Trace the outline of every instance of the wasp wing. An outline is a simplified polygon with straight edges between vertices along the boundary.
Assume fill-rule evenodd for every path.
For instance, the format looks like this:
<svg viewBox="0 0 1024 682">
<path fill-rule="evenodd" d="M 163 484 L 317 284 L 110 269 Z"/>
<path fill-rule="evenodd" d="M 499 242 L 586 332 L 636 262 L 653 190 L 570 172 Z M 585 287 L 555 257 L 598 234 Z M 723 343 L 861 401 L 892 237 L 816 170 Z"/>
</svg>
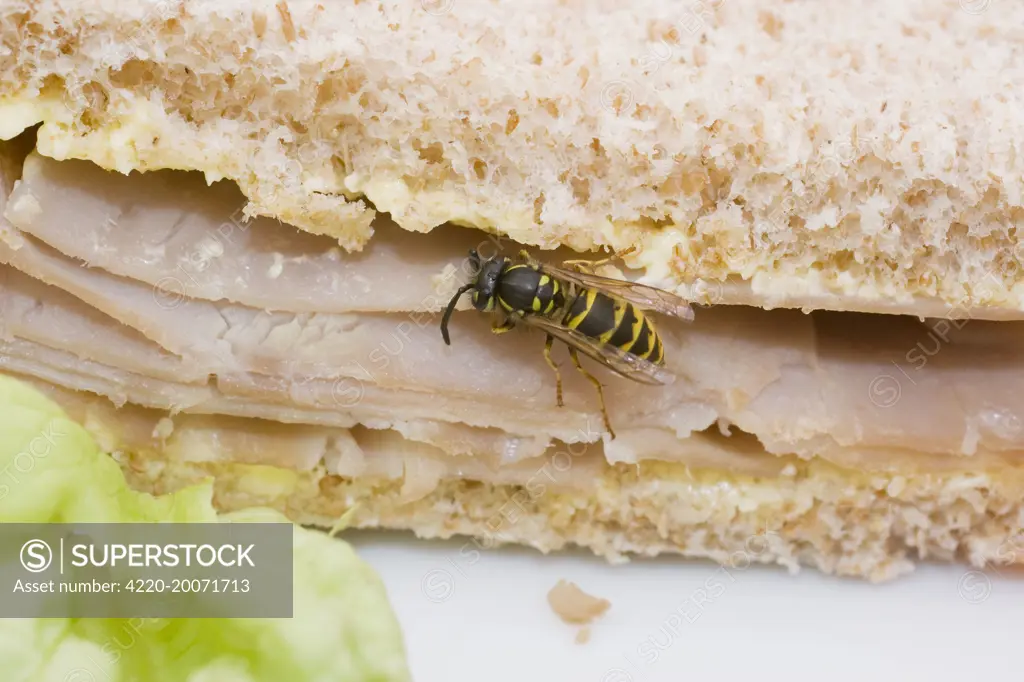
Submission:
<svg viewBox="0 0 1024 682">
<path fill-rule="evenodd" d="M 561 279 L 572 282 L 581 287 L 600 290 L 634 304 L 641 308 L 690 321 L 694 320 L 694 314 L 689 302 L 679 296 L 652 286 L 627 281 L 542 263 L 531 258 L 531 262 L 552 276 Z"/>
<path fill-rule="evenodd" d="M 626 352 L 612 345 L 599 342 L 573 329 L 538 315 L 523 315 L 520 320 L 547 333 L 624 377 L 647 385 L 663 385 L 671 383 L 675 380 L 675 376 L 665 368 Z"/>
</svg>

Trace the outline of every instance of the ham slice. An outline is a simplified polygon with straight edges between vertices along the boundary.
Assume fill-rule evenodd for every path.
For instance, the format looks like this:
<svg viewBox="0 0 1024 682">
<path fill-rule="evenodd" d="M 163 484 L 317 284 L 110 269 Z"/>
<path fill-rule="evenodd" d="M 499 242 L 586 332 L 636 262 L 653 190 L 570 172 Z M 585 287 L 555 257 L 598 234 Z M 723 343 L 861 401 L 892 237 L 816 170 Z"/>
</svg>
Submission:
<svg viewBox="0 0 1024 682">
<path fill-rule="evenodd" d="M 158 286 L 239 204 L 239 197 L 223 187 L 206 188 L 192 175 L 168 171 L 121 177 L 86 165 L 30 156 L 6 207 L 0 231 L 0 305 L 4 312 L 2 353 L 10 369 L 76 390 L 161 410 L 343 428 L 363 427 L 438 447 L 454 457 L 488 453 L 509 464 L 539 456 L 553 442 L 596 441 L 600 422 L 592 387 L 574 371 L 561 351 L 567 407 L 554 409 L 554 376 L 541 357 L 542 335 L 527 331 L 494 338 L 484 317 L 471 310 L 454 315 L 451 348 L 444 346 L 437 329 L 439 303 L 460 279 L 451 269 L 467 246 L 466 233 L 438 231 L 391 240 L 383 229 L 379 246 L 355 255 L 324 252 L 320 238 L 268 221 L 250 222 L 230 248 L 211 256 L 189 289 L 177 293 Z M 675 383 L 659 389 L 635 384 L 593 367 L 606 386 L 607 404 L 621 435 L 602 452 L 610 462 L 669 459 L 721 425 L 753 440 L 752 454 L 825 458 L 882 467 L 886 458 L 935 458 L 935 466 L 949 466 L 947 458 L 1013 458 L 1024 449 L 1024 343 L 1024 323 L 932 320 L 925 322 L 903 317 L 721 307 L 699 309 L 694 324 L 659 320 Z M 278 280 L 268 274 L 286 245 L 299 271 Z M 357 297 L 351 287 L 364 279 L 372 284 Z"/>
<path fill-rule="evenodd" d="M 200 173 L 161 171 L 123 175 L 107 172 L 85 161 L 56 161 L 33 152 L 25 161 L 22 177 L 10 198 L 6 216 L 23 231 L 88 264 L 166 290 L 169 295 L 210 300 L 228 300 L 264 309 L 294 312 L 340 313 L 358 311 L 437 311 L 447 302 L 429 295 L 433 278 L 447 266 L 462 266 L 469 248 L 477 248 L 484 255 L 493 254 L 500 243 L 467 229 L 445 228 L 434 234 L 412 234 L 380 219 L 375 225 L 375 237 L 363 253 L 343 253 L 333 238 L 313 235 L 268 218 L 246 221 L 241 210 L 247 201 L 234 185 L 223 181 L 208 186 Z"/>
</svg>

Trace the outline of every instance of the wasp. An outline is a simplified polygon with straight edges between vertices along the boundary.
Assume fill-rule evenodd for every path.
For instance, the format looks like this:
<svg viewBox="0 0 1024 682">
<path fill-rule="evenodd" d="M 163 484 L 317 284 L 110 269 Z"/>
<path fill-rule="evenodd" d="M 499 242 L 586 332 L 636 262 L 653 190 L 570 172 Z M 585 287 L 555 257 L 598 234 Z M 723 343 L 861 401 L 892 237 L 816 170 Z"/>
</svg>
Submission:
<svg viewBox="0 0 1024 682">
<path fill-rule="evenodd" d="M 545 360 L 555 373 L 557 405 L 563 407 L 561 371 L 551 356 L 554 340 L 567 344 L 574 366 L 596 387 L 605 426 L 613 440 L 615 436 L 607 411 L 602 384 L 580 362 L 579 351 L 625 378 L 649 385 L 665 385 L 675 378 L 666 368 L 663 343 L 652 320 L 642 311 L 650 310 L 689 321 L 693 319 L 692 309 L 685 300 L 655 287 L 596 275 L 596 268 L 612 259 L 598 261 L 566 260 L 561 267 L 541 263 L 522 250 L 516 260 L 499 255 L 483 261 L 474 249 L 469 254 L 471 281 L 460 287 L 448 304 L 441 321 L 441 333 L 446 344 L 451 345 L 448 325 L 460 297 L 472 290 L 472 305 L 479 311 L 497 314 L 492 330 L 496 335 L 508 332 L 521 323 L 540 329 L 547 335 L 544 351 Z"/>
</svg>

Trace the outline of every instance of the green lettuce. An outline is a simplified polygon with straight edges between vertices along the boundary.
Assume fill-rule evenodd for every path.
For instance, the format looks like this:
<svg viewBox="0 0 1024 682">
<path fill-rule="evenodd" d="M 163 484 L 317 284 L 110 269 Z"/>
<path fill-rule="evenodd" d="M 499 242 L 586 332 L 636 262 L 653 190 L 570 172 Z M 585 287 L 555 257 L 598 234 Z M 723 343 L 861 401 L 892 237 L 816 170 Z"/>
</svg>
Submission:
<svg viewBox="0 0 1024 682">
<path fill-rule="evenodd" d="M 396 681 L 409 679 L 402 636 L 379 577 L 343 542 L 313 530 L 294 529 L 294 618 L 286 619 L 0 619 L 0 667 L 7 682 L 299 682 Z M 285 518 L 273 510 L 253 509 L 218 516 L 212 505 L 212 483 L 207 483 L 164 496 L 153 496 L 131 490 L 115 460 L 100 450 L 87 432 L 68 418 L 58 406 L 31 387 L 0 374 L 0 522 L 281 522 Z"/>
</svg>

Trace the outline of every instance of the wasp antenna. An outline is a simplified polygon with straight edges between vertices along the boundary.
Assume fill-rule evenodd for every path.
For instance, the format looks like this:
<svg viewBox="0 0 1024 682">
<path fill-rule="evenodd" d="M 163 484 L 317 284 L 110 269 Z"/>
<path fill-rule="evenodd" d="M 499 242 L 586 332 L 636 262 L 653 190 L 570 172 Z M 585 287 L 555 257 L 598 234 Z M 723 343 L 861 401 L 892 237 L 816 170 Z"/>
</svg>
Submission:
<svg viewBox="0 0 1024 682">
<path fill-rule="evenodd" d="M 476 285 L 473 283 L 469 283 L 459 288 L 457 292 L 452 297 L 447 306 L 440 325 L 442 335 L 443 339 L 447 345 L 451 345 L 448 327 L 450 319 L 460 298 Z"/>
</svg>

